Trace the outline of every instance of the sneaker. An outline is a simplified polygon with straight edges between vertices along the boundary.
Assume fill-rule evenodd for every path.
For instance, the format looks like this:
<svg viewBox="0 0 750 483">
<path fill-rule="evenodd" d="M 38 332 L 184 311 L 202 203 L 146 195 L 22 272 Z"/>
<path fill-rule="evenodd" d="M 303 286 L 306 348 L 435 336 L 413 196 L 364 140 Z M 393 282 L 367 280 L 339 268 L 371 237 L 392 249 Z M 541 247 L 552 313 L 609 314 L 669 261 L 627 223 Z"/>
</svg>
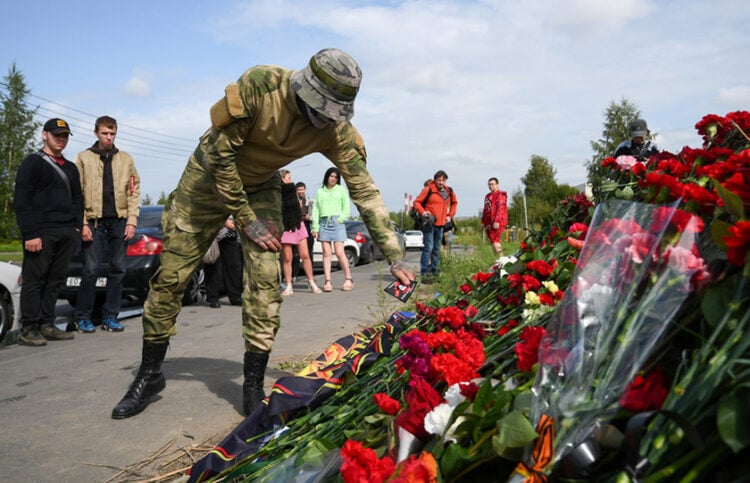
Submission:
<svg viewBox="0 0 750 483">
<path fill-rule="evenodd" d="M 40 330 L 41 335 L 47 340 L 70 340 L 74 339 L 74 334 L 58 329 L 53 323 L 48 325 L 43 325 Z"/>
<path fill-rule="evenodd" d="M 95 328 L 92 321 L 87 319 L 82 319 L 78 321 L 78 331 L 84 333 L 93 333 L 95 332 Z"/>
<path fill-rule="evenodd" d="M 18 342 L 20 345 L 35 346 L 43 346 L 47 345 L 47 341 L 42 335 L 38 327 L 34 326 L 22 328 L 18 338 Z"/>
<path fill-rule="evenodd" d="M 104 318 L 101 325 L 102 330 L 116 332 L 120 332 L 124 330 L 124 325 L 120 324 L 115 318 Z"/>
</svg>

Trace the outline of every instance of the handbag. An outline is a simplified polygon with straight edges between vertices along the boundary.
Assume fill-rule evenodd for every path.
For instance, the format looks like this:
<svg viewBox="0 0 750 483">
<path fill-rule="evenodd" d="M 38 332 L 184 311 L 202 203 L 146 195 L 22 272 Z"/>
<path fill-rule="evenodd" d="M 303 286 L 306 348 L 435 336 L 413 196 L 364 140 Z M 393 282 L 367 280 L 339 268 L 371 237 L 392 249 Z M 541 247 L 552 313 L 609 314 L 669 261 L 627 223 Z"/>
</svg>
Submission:
<svg viewBox="0 0 750 483">
<path fill-rule="evenodd" d="M 203 263 L 208 264 L 215 264 L 218 260 L 220 256 L 220 250 L 217 238 L 215 238 L 212 242 L 207 251 L 203 257 Z"/>
</svg>

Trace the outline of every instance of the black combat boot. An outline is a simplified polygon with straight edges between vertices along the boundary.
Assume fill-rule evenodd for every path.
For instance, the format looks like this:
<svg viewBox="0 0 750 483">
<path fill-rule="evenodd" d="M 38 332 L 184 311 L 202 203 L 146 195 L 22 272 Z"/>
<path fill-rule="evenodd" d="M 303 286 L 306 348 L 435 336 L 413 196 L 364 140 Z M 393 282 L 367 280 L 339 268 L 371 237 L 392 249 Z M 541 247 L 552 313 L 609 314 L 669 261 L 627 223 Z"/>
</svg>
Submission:
<svg viewBox="0 0 750 483">
<path fill-rule="evenodd" d="M 244 370 L 243 397 L 243 410 L 245 415 L 249 415 L 265 398 L 265 394 L 263 389 L 264 381 L 264 374 L 269 358 L 269 353 L 265 352 L 253 352 L 247 351 L 244 356 Z"/>
<path fill-rule="evenodd" d="M 123 398 L 115 407 L 112 412 L 112 419 L 124 419 L 135 415 L 143 411 L 150 402 L 151 398 L 163 390 L 166 385 L 164 376 L 161 370 L 161 365 L 164 359 L 168 345 L 168 343 L 160 344 L 144 341 L 142 352 L 142 361 L 135 379 Z"/>
</svg>

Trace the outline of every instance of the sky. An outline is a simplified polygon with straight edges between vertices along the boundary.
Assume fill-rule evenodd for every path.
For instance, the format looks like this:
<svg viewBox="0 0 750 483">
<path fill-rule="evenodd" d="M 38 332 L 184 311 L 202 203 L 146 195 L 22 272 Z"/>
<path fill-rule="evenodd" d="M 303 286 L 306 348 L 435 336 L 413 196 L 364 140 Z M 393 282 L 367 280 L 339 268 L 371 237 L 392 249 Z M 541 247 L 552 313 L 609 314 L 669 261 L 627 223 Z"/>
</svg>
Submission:
<svg viewBox="0 0 750 483">
<path fill-rule="evenodd" d="M 353 55 L 364 72 L 352 122 L 365 138 L 369 169 L 390 211 L 402 210 L 406 194 L 416 196 L 424 182 L 441 168 L 458 198 L 458 216 L 474 216 L 481 210 L 488 177 L 495 176 L 509 195 L 523 187 L 521 179 L 529 169 L 531 155 L 544 156 L 555 169 L 557 182 L 575 186 L 586 182 L 585 162 L 592 157 L 591 142 L 601 138 L 606 107 L 625 98 L 638 107 L 661 148 L 675 153 L 685 146 L 701 146 L 693 126 L 705 115 L 750 109 L 750 4 L 744 0 L 616 0 L 523 0 L 406 0 L 359 1 L 351 0 L 215 0 L 210 2 L 163 0 L 116 2 L 57 2 L 28 0 L 0 5 L 0 68 L 4 77 L 14 62 L 31 92 L 29 98 L 40 122 L 59 116 L 70 122 L 74 134 L 64 154 L 70 159 L 94 143 L 94 118 L 107 113 L 120 123 L 115 145 L 133 155 L 141 178 L 141 193 L 155 199 L 175 188 L 187 160 L 209 123 L 209 108 L 247 68 L 265 63 L 301 70 L 316 51 L 333 46 Z M 314 195 L 330 162 L 316 153 L 290 164 L 294 181 L 305 181 L 309 195 Z"/>
</svg>

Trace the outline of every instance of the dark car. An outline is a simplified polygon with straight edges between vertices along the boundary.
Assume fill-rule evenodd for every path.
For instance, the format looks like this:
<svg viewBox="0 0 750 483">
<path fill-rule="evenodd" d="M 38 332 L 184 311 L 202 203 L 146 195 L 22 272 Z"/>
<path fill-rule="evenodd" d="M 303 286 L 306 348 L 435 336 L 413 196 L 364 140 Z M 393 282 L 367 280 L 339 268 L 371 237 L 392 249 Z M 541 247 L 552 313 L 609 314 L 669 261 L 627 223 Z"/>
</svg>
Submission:
<svg viewBox="0 0 750 483">
<path fill-rule="evenodd" d="M 365 264 L 373 262 L 375 260 L 383 260 L 385 257 L 374 243 L 364 222 L 360 221 L 346 221 L 345 224 L 348 238 L 354 240 L 358 245 L 360 249 L 358 264 Z M 405 239 L 402 231 L 398 225 L 392 221 L 393 227 L 397 235 L 402 252 L 405 252 Z"/>
<path fill-rule="evenodd" d="M 127 244 L 126 255 L 126 266 L 123 287 L 123 299 L 138 304 L 142 304 L 148 295 L 149 287 L 149 280 L 159 267 L 163 233 L 161 223 L 163 206 L 142 206 L 135 235 Z M 78 250 L 70 263 L 65 284 L 61 288 L 58 298 L 67 300 L 71 305 L 75 306 L 77 301 L 83 265 L 82 251 Z M 203 270 L 201 266 L 192 276 L 182 300 L 183 305 L 189 305 L 202 303 L 205 294 Z M 103 305 L 106 294 L 106 286 L 108 267 L 106 261 L 108 257 L 105 251 L 96 283 L 96 295 L 95 312 Z"/>
</svg>

